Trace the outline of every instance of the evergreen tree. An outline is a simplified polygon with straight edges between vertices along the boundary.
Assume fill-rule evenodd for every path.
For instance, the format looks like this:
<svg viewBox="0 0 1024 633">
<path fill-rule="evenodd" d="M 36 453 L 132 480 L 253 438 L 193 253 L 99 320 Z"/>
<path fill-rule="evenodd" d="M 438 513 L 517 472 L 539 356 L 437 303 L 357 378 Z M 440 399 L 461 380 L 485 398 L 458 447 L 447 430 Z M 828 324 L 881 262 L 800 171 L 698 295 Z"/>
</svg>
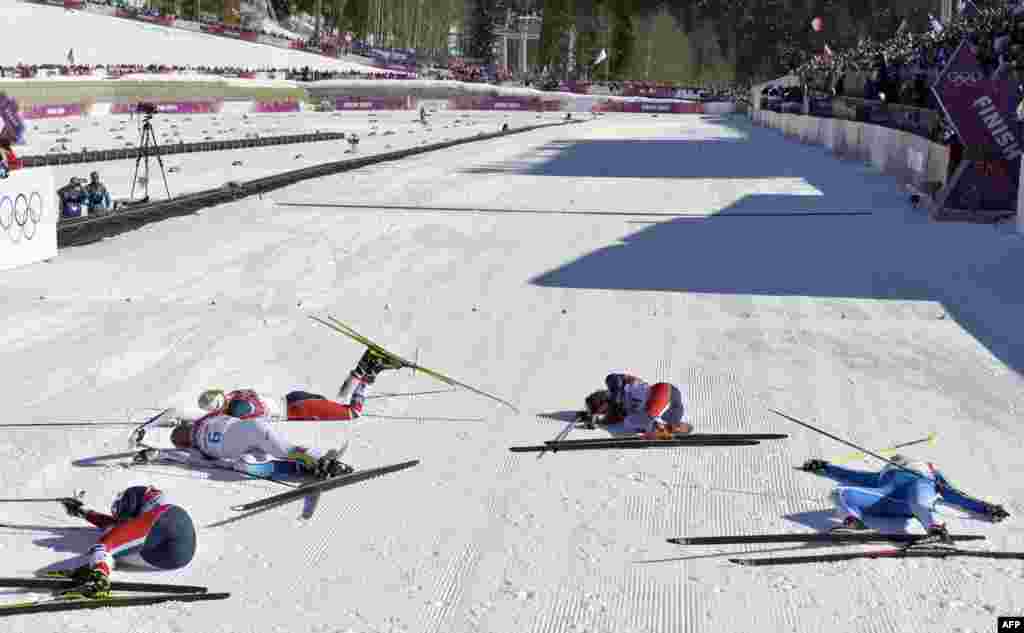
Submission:
<svg viewBox="0 0 1024 633">
<path fill-rule="evenodd" d="M 634 15 L 633 0 L 609 0 L 609 7 L 612 24 L 610 40 L 609 60 L 611 74 L 621 79 L 631 79 L 627 75 L 632 64 L 636 45 L 636 36 L 633 23 Z"/>
<path fill-rule="evenodd" d="M 553 76 L 560 77 L 564 76 L 568 64 L 570 31 L 573 26 L 573 19 L 571 13 L 570 0 L 543 0 L 542 9 L 542 18 L 540 38 L 539 65 L 543 68 L 549 68 Z"/>
<path fill-rule="evenodd" d="M 466 18 L 466 43 L 465 50 L 468 57 L 481 61 L 485 65 L 494 62 L 494 46 L 496 39 L 493 14 L 494 0 L 471 0 L 469 9 Z"/>
<path fill-rule="evenodd" d="M 369 0 L 346 0 L 341 19 L 344 28 L 352 32 L 357 39 L 364 39 L 369 30 Z"/>
</svg>

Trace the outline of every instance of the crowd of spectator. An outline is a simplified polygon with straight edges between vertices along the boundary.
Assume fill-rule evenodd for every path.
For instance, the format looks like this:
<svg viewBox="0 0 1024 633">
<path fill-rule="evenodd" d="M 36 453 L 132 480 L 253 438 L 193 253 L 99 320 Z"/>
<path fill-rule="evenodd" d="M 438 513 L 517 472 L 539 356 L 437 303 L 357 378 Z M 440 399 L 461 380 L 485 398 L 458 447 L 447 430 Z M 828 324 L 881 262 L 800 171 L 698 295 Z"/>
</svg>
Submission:
<svg viewBox="0 0 1024 633">
<path fill-rule="evenodd" d="M 867 99 L 931 109 L 938 108 L 929 88 L 964 38 L 977 48 L 977 54 L 986 76 L 1008 79 L 1024 68 L 1024 9 L 1015 2 L 975 9 L 954 18 L 946 24 L 933 23 L 933 27 L 926 33 L 914 33 L 902 27 L 893 39 L 882 42 L 865 39 L 852 48 L 827 54 L 806 55 L 795 71 L 809 86 L 820 87 L 831 96 L 843 96 L 850 86 L 845 77 L 852 75 L 865 83 L 853 87 L 857 95 Z M 1014 32 L 1021 41 L 1014 42 Z"/>
<path fill-rule="evenodd" d="M 385 71 L 366 72 L 353 70 L 345 71 L 324 71 L 314 70 L 307 66 L 302 68 L 269 68 L 265 67 L 251 68 L 223 66 L 197 66 L 122 64 L 107 65 L 27 64 L 18 64 L 14 66 L 0 66 L 0 78 L 13 78 L 32 79 L 51 75 L 70 76 L 96 76 L 117 77 L 129 74 L 167 74 L 178 73 L 199 74 L 238 78 L 256 78 L 261 73 L 279 78 L 300 81 L 317 81 L 342 78 L 379 80 L 415 78 L 416 74 Z"/>
</svg>

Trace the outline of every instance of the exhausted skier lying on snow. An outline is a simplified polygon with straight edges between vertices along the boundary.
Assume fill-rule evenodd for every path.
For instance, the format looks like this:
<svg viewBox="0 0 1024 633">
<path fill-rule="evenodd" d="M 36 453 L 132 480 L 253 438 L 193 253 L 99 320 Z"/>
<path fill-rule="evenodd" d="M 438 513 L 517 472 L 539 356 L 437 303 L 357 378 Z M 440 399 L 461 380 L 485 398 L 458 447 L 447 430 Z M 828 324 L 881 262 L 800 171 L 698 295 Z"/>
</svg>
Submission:
<svg viewBox="0 0 1024 633">
<path fill-rule="evenodd" d="M 338 459 L 344 449 L 324 451 L 291 443 L 274 428 L 274 417 L 270 402 L 251 390 L 236 390 L 226 394 L 219 390 L 209 390 L 199 396 L 199 407 L 208 413 L 194 420 L 180 420 L 171 433 L 171 441 L 175 449 L 146 448 L 137 455 L 136 460 L 143 462 L 158 458 L 187 463 L 198 457 L 217 461 L 219 466 L 261 476 L 277 474 L 312 474 L 321 479 L 349 473 L 354 469 Z M 339 390 L 339 399 L 348 399 L 348 404 L 341 404 L 310 393 L 299 391 L 289 393 L 285 399 L 288 420 L 347 420 L 357 418 L 361 412 L 367 386 L 373 384 L 380 371 L 400 368 L 399 364 L 368 349 Z"/>
<path fill-rule="evenodd" d="M 965 494 L 955 488 L 933 464 L 919 461 L 912 461 L 901 455 L 892 457 L 893 464 L 888 464 L 878 471 L 862 471 L 841 467 L 819 459 L 810 459 L 801 466 L 801 470 L 830 478 L 842 484 L 833 489 L 831 496 L 843 516 L 843 523 L 832 530 L 849 532 L 869 529 L 862 519 L 864 515 L 892 517 L 915 517 L 928 532 L 931 541 L 951 543 L 946 527 L 936 519 L 935 505 L 939 501 L 988 518 L 996 523 L 1010 516 L 1002 506 L 988 503 Z"/>
<path fill-rule="evenodd" d="M 605 425 L 622 423 L 627 432 L 648 434 L 657 438 L 689 433 L 693 430 L 692 425 L 682 421 L 684 410 L 681 392 L 678 387 L 668 383 L 656 383 L 651 385 L 639 378 L 628 374 L 612 373 L 605 378 L 606 389 L 593 392 L 586 399 L 586 410 L 580 414 L 579 420 L 591 427 L 597 422 Z"/>
</svg>

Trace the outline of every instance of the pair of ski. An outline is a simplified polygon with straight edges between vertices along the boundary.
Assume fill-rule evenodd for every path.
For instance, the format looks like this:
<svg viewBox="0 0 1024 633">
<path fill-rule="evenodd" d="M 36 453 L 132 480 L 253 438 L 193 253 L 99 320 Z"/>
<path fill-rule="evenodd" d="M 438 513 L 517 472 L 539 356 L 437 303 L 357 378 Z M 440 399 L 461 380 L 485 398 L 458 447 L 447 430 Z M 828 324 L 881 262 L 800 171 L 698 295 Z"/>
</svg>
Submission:
<svg viewBox="0 0 1024 633">
<path fill-rule="evenodd" d="M 102 597 L 89 597 L 73 591 L 78 582 L 60 573 L 56 573 L 43 578 L 0 578 L 0 586 L 30 590 L 47 590 L 58 594 L 51 597 L 0 605 L 0 617 L 5 616 L 115 607 L 143 606 L 171 602 L 195 602 L 227 599 L 232 594 L 208 592 L 206 587 L 200 586 L 111 581 L 111 591 L 139 592 L 143 595 L 114 595 Z"/>
<path fill-rule="evenodd" d="M 404 462 L 356 471 L 349 474 L 335 477 L 298 486 L 284 492 L 247 503 L 231 506 L 232 511 L 246 512 L 270 508 L 301 499 L 307 496 L 321 493 L 410 468 L 420 464 L 419 460 L 410 460 Z"/>
<path fill-rule="evenodd" d="M 669 439 L 647 439 L 640 436 L 599 438 L 574 440 L 550 440 L 541 445 L 509 447 L 511 452 L 547 452 L 616 449 L 640 449 L 668 447 L 700 446 L 704 447 L 725 446 L 746 446 L 757 445 L 763 440 L 786 439 L 788 434 L 751 433 L 747 434 L 678 434 Z"/>
<path fill-rule="evenodd" d="M 901 543 L 902 547 L 880 550 L 797 556 L 783 556 L 763 558 L 729 558 L 730 562 L 746 566 L 762 566 L 811 563 L 836 562 L 859 559 L 934 558 L 965 557 L 1024 560 L 1024 552 L 978 551 L 936 544 L 927 540 L 927 535 L 906 534 L 858 533 L 828 533 L 687 537 L 666 539 L 669 543 L 680 545 L 718 545 L 741 544 L 797 543 L 831 545 L 883 543 Z M 951 535 L 953 542 L 979 541 L 986 538 L 982 535 Z"/>
<path fill-rule="evenodd" d="M 518 413 L 517 407 L 510 402 L 494 395 L 430 369 L 423 367 L 416 363 L 403 358 L 389 351 L 382 346 L 355 331 L 352 327 L 329 315 L 324 319 L 310 314 L 309 318 L 327 327 L 352 339 L 379 354 L 387 357 L 398 362 L 403 366 L 428 375 L 450 386 L 463 388 L 504 405 Z"/>
</svg>

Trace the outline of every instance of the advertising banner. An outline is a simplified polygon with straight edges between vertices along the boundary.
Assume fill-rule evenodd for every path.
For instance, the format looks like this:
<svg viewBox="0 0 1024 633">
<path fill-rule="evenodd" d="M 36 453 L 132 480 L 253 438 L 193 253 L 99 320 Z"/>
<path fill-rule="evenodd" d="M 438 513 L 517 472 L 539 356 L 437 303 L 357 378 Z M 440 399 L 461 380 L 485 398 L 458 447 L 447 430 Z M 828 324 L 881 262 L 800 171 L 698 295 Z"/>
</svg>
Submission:
<svg viewBox="0 0 1024 633">
<path fill-rule="evenodd" d="M 396 96 L 394 97 L 339 97 L 335 99 L 335 106 L 337 111 L 370 110 L 403 110 L 412 109 L 410 97 L 404 96 Z"/>
<path fill-rule="evenodd" d="M 154 104 L 159 114 L 200 114 L 219 113 L 222 106 L 222 101 L 182 101 L 180 102 L 158 102 Z M 136 112 L 137 103 L 118 103 L 112 104 L 110 112 L 115 115 L 119 115 L 130 114 Z"/>
<path fill-rule="evenodd" d="M 540 97 L 492 96 L 454 96 L 449 101 L 449 109 L 458 110 L 496 110 L 519 111 L 541 111 L 544 107 Z"/>
<path fill-rule="evenodd" d="M 254 104 L 253 111 L 257 113 L 287 113 L 300 111 L 300 105 L 298 101 L 258 101 Z"/>
<path fill-rule="evenodd" d="M 942 108 L 964 147 L 965 166 L 949 182 L 940 198 L 942 206 L 966 212 L 1004 211 L 1016 209 L 1022 147 L 1015 112 L 1016 89 L 1011 81 L 987 79 L 972 47 L 964 40 L 957 49 L 932 88 Z"/>
<path fill-rule="evenodd" d="M 174 26 L 175 20 L 175 16 L 163 15 L 157 15 L 153 16 L 135 12 L 137 11 L 122 8 L 116 10 L 116 17 L 141 21 L 166 26 Z"/>
<path fill-rule="evenodd" d="M 28 120 L 65 117 L 83 116 L 88 114 L 88 105 L 83 103 L 70 103 L 66 104 L 40 104 L 29 106 L 24 106 L 21 111 L 22 118 Z"/>
<path fill-rule="evenodd" d="M 57 224 L 59 212 L 52 168 L 35 167 L 11 172 L 8 178 L 0 180 L 0 270 L 9 270 L 45 260 L 57 256 Z"/>
</svg>

